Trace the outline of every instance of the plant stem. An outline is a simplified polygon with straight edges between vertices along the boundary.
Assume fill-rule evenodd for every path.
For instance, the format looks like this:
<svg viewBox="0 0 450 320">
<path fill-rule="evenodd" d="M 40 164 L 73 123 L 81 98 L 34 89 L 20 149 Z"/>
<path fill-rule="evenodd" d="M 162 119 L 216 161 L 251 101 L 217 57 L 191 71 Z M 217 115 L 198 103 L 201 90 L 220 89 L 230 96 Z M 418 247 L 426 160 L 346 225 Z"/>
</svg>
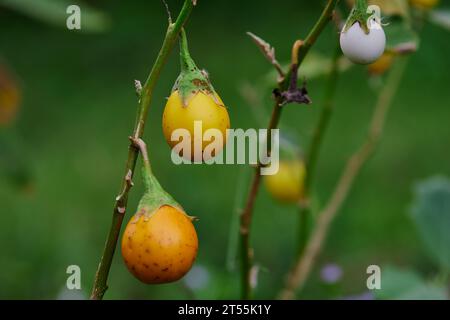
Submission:
<svg viewBox="0 0 450 320">
<path fill-rule="evenodd" d="M 307 242 L 309 235 L 309 223 L 310 211 L 309 204 L 303 203 L 305 204 L 299 204 L 298 219 L 298 235 L 297 237 L 298 241 L 296 249 L 296 257 L 302 254 L 303 251 Z"/>
<path fill-rule="evenodd" d="M 306 163 L 308 175 L 305 178 L 305 190 L 309 192 L 312 186 L 320 151 L 323 141 L 323 139 L 328 128 L 333 111 L 334 105 L 334 100 L 336 92 L 339 72 L 339 60 L 341 53 L 339 43 L 338 44 L 334 54 L 331 71 L 328 77 L 325 90 L 325 99 L 316 127 L 315 127 L 312 139 L 307 155 Z"/>
<path fill-rule="evenodd" d="M 319 217 L 315 228 L 302 256 L 301 255 L 288 275 L 285 287 L 280 294 L 279 298 L 285 300 L 293 299 L 297 290 L 301 290 L 305 283 L 327 235 L 330 225 L 347 197 L 354 182 L 361 170 L 363 166 L 371 157 L 379 143 L 384 127 L 387 115 L 400 84 L 406 65 L 406 59 L 404 60 L 399 60 L 389 75 L 387 80 L 379 95 L 368 131 L 368 135 L 365 141 L 357 151 L 350 157 L 333 193 L 329 201 L 323 210 L 319 213 Z"/>
<path fill-rule="evenodd" d="M 95 278 L 91 295 L 91 299 L 98 300 L 102 299 L 108 287 L 107 282 L 110 269 L 121 228 L 127 205 L 129 191 L 132 185 L 131 180 L 134 174 L 137 158 L 140 150 L 131 142 L 128 149 L 128 158 L 126 164 L 125 176 L 122 182 L 121 193 L 117 196 L 113 212 L 112 222 L 105 246 Z M 157 58 L 141 92 L 139 92 L 140 98 L 137 114 L 136 122 L 133 134 L 133 139 L 140 139 L 143 135 L 149 108 L 153 94 L 154 89 L 161 72 L 177 40 L 179 33 L 186 22 L 193 8 L 194 4 L 192 0 L 185 0 L 182 8 L 175 22 L 170 22 L 165 38 Z"/>
<path fill-rule="evenodd" d="M 251 271 L 253 263 L 253 253 L 250 244 L 250 239 L 249 237 L 255 200 L 258 192 L 261 181 L 261 165 L 259 162 L 255 169 L 251 186 L 250 192 L 246 201 L 244 209 L 241 215 L 240 227 L 241 247 L 241 271 L 242 293 L 241 295 L 242 299 L 247 300 L 251 299 L 252 290 L 251 283 Z M 278 98 L 274 107 L 268 128 L 266 140 L 268 143 L 268 154 L 270 154 L 271 150 L 272 130 L 277 128 L 282 112 L 282 107 Z"/>
<path fill-rule="evenodd" d="M 333 104 L 336 92 L 339 73 L 339 59 L 341 55 L 341 51 L 338 40 L 332 61 L 331 70 L 328 77 L 325 90 L 325 100 L 316 126 L 314 130 L 311 142 L 308 149 L 305 164 L 306 170 L 306 174 L 304 186 L 304 192 L 306 200 L 299 205 L 299 242 L 297 250 L 297 255 L 301 255 L 308 239 L 308 221 L 311 211 L 311 204 L 310 195 L 320 151 L 327 128 L 328 128 L 333 111 L 334 104 Z"/>
<path fill-rule="evenodd" d="M 334 10 L 339 0 L 328 0 L 327 4 L 322 13 L 320 17 L 314 26 L 301 46 L 299 46 L 297 56 L 298 66 L 300 66 L 311 48 L 315 43 L 322 32 L 330 20 L 332 19 Z M 291 77 L 291 72 L 286 76 L 284 81 L 281 87 L 285 90 L 289 87 L 289 80 Z"/>
<path fill-rule="evenodd" d="M 253 253 L 250 244 L 250 230 L 255 200 L 261 183 L 261 163 L 255 169 L 249 194 L 248 195 L 244 209 L 241 215 L 240 235 L 241 239 L 241 290 L 242 288 L 241 298 L 247 300 L 252 298 L 251 274 L 253 263 Z M 329 0 L 319 19 L 311 31 L 302 45 L 298 47 L 298 53 L 293 55 L 296 56 L 297 64 L 293 65 L 289 68 L 290 72 L 279 85 L 280 92 L 288 89 L 292 78 L 292 72 L 300 67 L 310 48 L 312 47 L 327 24 L 332 18 L 333 12 L 338 0 Z M 271 130 L 277 128 L 281 115 L 281 102 L 278 97 L 274 106 L 270 122 L 268 128 L 268 136 L 266 140 L 268 143 L 268 151 L 270 154 L 271 146 Z"/>
<path fill-rule="evenodd" d="M 234 201 L 234 208 L 228 233 L 228 241 L 226 259 L 226 267 L 228 272 L 234 272 L 236 268 L 237 257 L 237 253 L 239 249 L 239 219 L 241 212 L 241 205 L 244 200 L 245 194 L 247 175 L 248 175 L 245 167 L 241 165 L 238 175 L 235 192 Z"/>
</svg>

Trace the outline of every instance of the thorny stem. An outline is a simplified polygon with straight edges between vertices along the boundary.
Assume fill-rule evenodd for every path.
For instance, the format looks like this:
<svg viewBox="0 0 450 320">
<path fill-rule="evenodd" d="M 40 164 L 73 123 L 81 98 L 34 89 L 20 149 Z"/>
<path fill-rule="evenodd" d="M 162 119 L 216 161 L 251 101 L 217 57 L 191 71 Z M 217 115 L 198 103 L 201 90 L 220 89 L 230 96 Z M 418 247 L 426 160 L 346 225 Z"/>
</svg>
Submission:
<svg viewBox="0 0 450 320">
<path fill-rule="evenodd" d="M 252 289 L 251 278 L 253 263 L 253 251 L 250 245 L 250 230 L 255 200 L 261 183 L 261 164 L 258 164 L 255 169 L 249 193 L 244 208 L 242 212 L 240 221 L 241 253 L 241 279 L 242 299 L 249 300 L 252 296 Z M 333 12 L 338 0 L 329 0 L 319 19 L 302 45 L 298 47 L 298 55 L 293 54 L 297 59 L 297 65 L 290 68 L 290 72 L 279 85 L 279 90 L 282 91 L 289 88 L 291 81 L 292 72 L 301 65 L 310 48 L 312 47 L 323 30 L 332 17 Z M 266 140 L 268 143 L 268 151 L 270 154 L 271 133 L 272 129 L 276 129 L 280 120 L 282 108 L 282 102 L 279 97 L 276 97 L 276 101 L 268 128 L 268 136 Z"/>
<path fill-rule="evenodd" d="M 318 160 L 320 149 L 322 145 L 324 137 L 330 122 L 334 107 L 333 103 L 337 87 L 339 72 L 339 58 L 341 54 L 339 43 L 337 42 L 337 44 L 333 58 L 331 70 L 327 80 L 325 91 L 325 100 L 316 126 L 313 133 L 312 140 L 307 151 L 305 164 L 306 172 L 304 187 L 304 193 L 306 200 L 302 200 L 299 204 L 299 241 L 297 249 L 297 255 L 301 255 L 308 239 L 308 222 L 311 212 L 311 204 L 310 193 Z"/>
<path fill-rule="evenodd" d="M 368 135 L 365 141 L 361 146 L 349 159 L 333 193 L 328 203 L 319 214 L 316 226 L 306 247 L 303 255 L 299 257 L 294 266 L 289 273 L 287 278 L 285 287 L 280 293 L 279 298 L 285 300 L 294 299 L 296 291 L 300 290 L 304 285 L 326 238 L 330 225 L 347 197 L 354 182 L 361 170 L 363 166 L 371 157 L 379 143 L 384 127 L 387 115 L 399 86 L 406 67 L 406 60 L 400 61 L 395 65 L 379 95 L 368 131 Z"/>
<path fill-rule="evenodd" d="M 132 184 L 131 180 L 134 174 L 137 158 L 140 150 L 131 142 L 128 151 L 128 158 L 126 164 L 126 174 L 122 182 L 121 192 L 116 200 L 113 212 L 112 222 L 105 246 L 95 278 L 90 299 L 101 301 L 108 287 L 107 282 L 110 269 L 121 228 L 127 205 L 128 199 L 128 194 Z M 159 53 L 151 71 L 140 93 L 140 97 L 135 128 L 133 134 L 133 139 L 139 139 L 143 136 L 148 112 L 154 89 L 161 72 L 177 40 L 179 34 L 193 9 L 195 1 L 191 0 L 185 0 L 182 8 L 175 22 L 169 24 L 165 38 Z"/>
</svg>

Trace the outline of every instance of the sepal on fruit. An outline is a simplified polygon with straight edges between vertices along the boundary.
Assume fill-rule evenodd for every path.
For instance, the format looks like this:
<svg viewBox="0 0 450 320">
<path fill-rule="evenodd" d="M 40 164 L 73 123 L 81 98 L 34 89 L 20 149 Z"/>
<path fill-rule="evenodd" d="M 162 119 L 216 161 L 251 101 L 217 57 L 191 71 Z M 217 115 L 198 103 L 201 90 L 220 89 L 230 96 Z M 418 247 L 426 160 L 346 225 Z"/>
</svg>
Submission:
<svg viewBox="0 0 450 320">
<path fill-rule="evenodd" d="M 178 91 L 182 101 L 183 107 L 187 107 L 191 98 L 200 92 L 210 96 L 216 103 L 216 104 L 224 107 L 217 97 L 217 95 L 209 79 L 206 71 L 199 69 L 193 60 L 189 52 L 186 34 L 183 28 L 181 33 L 180 52 L 181 72 L 171 92 Z"/>
<path fill-rule="evenodd" d="M 151 169 L 145 144 L 143 140 L 139 139 L 130 138 L 135 146 L 141 150 L 143 161 L 142 174 L 145 187 L 145 192 L 139 203 L 137 212 L 135 216 L 135 222 L 143 215 L 148 218 L 158 211 L 162 206 L 170 206 L 177 209 L 184 214 L 192 221 L 193 217 L 188 216 L 180 204 L 173 199 L 173 197 L 164 190 L 157 179 L 153 174 Z"/>
<path fill-rule="evenodd" d="M 367 0 L 357 0 L 356 4 L 349 17 L 340 35 L 340 46 L 345 56 L 353 62 L 359 64 L 369 64 L 374 62 L 382 55 L 385 50 L 386 44 L 386 35 L 383 29 L 379 11 L 374 7 L 367 7 Z"/>
<path fill-rule="evenodd" d="M 370 21 L 374 16 L 372 12 L 368 11 L 368 7 L 367 0 L 357 0 L 355 5 L 350 14 L 344 26 L 342 32 L 347 32 L 355 23 L 359 23 L 360 27 L 363 29 L 366 34 L 370 34 Z M 380 22 L 378 18 L 377 22 L 381 24 L 381 20 Z"/>
</svg>

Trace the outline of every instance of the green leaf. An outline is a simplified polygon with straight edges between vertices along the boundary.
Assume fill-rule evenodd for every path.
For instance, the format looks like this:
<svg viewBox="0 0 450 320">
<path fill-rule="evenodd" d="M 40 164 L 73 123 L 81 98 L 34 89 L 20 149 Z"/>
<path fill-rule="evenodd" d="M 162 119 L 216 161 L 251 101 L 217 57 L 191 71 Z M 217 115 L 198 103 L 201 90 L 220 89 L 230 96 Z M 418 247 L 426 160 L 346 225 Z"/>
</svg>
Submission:
<svg viewBox="0 0 450 320">
<path fill-rule="evenodd" d="M 433 10 L 428 17 L 430 22 L 449 31 L 450 31 L 450 9 L 444 9 L 442 10 Z"/>
<path fill-rule="evenodd" d="M 412 216 L 416 224 L 420 234 L 424 242 L 432 255 L 440 266 L 450 271 L 450 180 L 444 177 L 433 177 L 417 185 L 415 192 L 415 199 L 411 211 Z"/>
<path fill-rule="evenodd" d="M 73 2 L 69 0 L 0 0 L 0 5 L 11 9 L 48 24 L 64 28 L 66 28 L 66 19 L 70 16 L 66 13 L 67 7 L 73 4 Z M 86 4 L 78 4 L 81 10 L 81 31 L 94 32 L 101 32 L 106 30 L 109 26 L 109 19 L 105 14 L 97 10 Z"/>
<path fill-rule="evenodd" d="M 384 28 L 386 34 L 387 40 L 387 44 L 386 49 L 400 54 L 406 54 L 414 52 L 418 50 L 419 44 L 419 38 L 416 32 L 412 29 L 408 23 L 401 19 L 395 19 Z"/>
<path fill-rule="evenodd" d="M 381 280 L 381 290 L 375 290 L 374 293 L 376 298 L 382 300 L 443 300 L 447 298 L 447 293 L 444 287 L 439 286 L 425 282 L 417 273 L 411 270 L 403 269 L 391 266 L 382 267 Z"/>
</svg>

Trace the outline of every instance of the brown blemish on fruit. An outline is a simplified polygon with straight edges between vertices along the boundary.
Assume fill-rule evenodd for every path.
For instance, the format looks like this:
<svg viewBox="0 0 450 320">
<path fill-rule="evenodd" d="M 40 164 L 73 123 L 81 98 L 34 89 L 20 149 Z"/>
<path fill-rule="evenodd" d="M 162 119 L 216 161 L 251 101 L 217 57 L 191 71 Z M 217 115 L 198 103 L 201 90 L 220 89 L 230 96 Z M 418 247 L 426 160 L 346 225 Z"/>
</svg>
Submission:
<svg viewBox="0 0 450 320">
<path fill-rule="evenodd" d="M 163 283 L 175 281 L 188 272 L 191 266 L 190 261 L 194 261 L 198 246 L 194 228 L 190 220 L 178 209 L 168 206 L 162 206 L 159 213 L 151 217 L 146 221 L 140 218 L 136 224 L 129 223 L 122 242 L 122 254 L 125 262 L 132 274 L 145 283 Z M 134 250 L 129 249 L 130 246 L 135 246 Z M 159 223 L 162 223 L 163 228 Z"/>
<path fill-rule="evenodd" d="M 200 86 L 203 87 L 207 87 L 209 85 L 207 81 L 200 79 L 195 79 L 193 80 L 192 81 L 192 82 L 195 86 L 200 87 Z"/>
</svg>

